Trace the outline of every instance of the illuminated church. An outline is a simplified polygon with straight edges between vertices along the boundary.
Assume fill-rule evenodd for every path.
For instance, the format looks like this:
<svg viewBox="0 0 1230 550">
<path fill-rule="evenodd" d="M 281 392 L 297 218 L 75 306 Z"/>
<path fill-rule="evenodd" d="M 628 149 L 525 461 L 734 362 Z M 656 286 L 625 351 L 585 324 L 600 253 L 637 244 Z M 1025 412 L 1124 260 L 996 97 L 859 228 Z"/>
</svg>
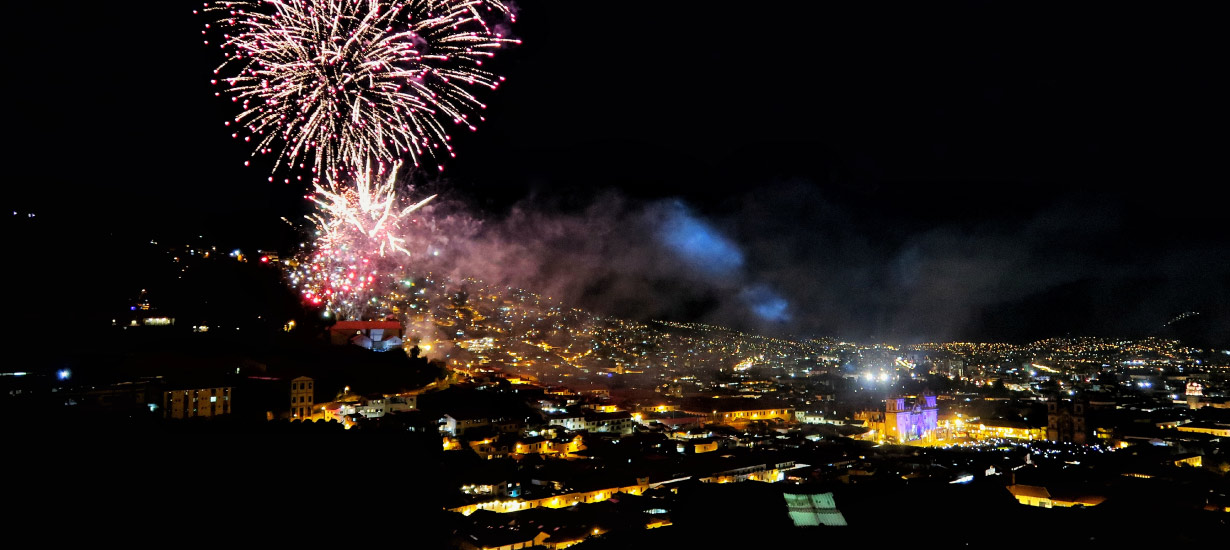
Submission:
<svg viewBox="0 0 1230 550">
<path fill-rule="evenodd" d="M 887 399 L 884 422 L 884 432 L 887 439 L 899 442 L 905 442 L 921 440 L 933 440 L 936 434 L 938 409 L 935 396 L 923 396 L 914 398 L 908 398 L 904 397 Z"/>
</svg>

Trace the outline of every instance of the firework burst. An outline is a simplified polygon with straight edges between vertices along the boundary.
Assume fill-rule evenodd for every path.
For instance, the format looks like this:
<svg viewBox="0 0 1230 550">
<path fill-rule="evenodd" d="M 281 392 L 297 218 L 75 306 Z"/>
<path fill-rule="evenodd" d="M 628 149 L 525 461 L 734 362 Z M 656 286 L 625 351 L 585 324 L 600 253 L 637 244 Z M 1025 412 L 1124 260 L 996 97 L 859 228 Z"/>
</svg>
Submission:
<svg viewBox="0 0 1230 550">
<path fill-rule="evenodd" d="M 503 45 L 519 42 L 500 33 L 496 19 L 512 21 L 514 16 L 501 0 L 254 0 L 206 4 L 206 12 L 217 14 L 226 60 L 215 72 L 233 101 L 242 105 L 233 122 L 242 129 L 231 136 L 257 142 L 253 154 L 275 152 L 275 141 L 282 141 L 274 171 L 283 163 L 300 168 L 310 165 L 316 183 L 322 174 L 362 170 L 372 159 L 392 163 L 408 157 L 417 167 L 425 157 L 454 156 L 447 127 L 458 126 L 474 130 L 474 112 L 486 107 L 473 92 L 480 88 L 495 90 L 504 79 L 481 68 Z"/>
<path fill-rule="evenodd" d="M 327 177 L 328 185 L 315 184 L 316 195 L 311 199 L 316 205 L 318 213 L 307 216 L 321 232 L 323 240 L 335 244 L 345 244 L 353 248 L 372 251 L 382 257 L 387 253 L 398 252 L 409 255 L 410 251 L 404 248 L 407 217 L 434 199 L 436 195 L 402 208 L 396 186 L 396 177 L 401 165 L 396 163 L 391 170 L 384 171 L 382 166 L 374 171 L 371 167 L 354 175 L 354 187 L 335 182 Z"/>
<path fill-rule="evenodd" d="M 387 300 L 386 294 L 395 282 L 405 277 L 406 263 L 414 257 L 406 245 L 406 236 L 415 233 L 411 226 L 419 221 L 411 216 L 434 199 L 434 195 L 408 205 L 397 189 L 397 177 L 401 164 L 395 164 L 390 170 L 370 167 L 353 175 L 353 185 L 342 183 L 326 175 L 326 184 L 317 183 L 311 199 L 318 211 L 306 217 L 315 225 L 316 235 L 311 252 L 299 263 L 301 267 L 292 276 L 292 284 L 301 287 L 305 299 L 317 305 L 323 304 L 343 318 L 355 318 L 380 309 Z"/>
</svg>

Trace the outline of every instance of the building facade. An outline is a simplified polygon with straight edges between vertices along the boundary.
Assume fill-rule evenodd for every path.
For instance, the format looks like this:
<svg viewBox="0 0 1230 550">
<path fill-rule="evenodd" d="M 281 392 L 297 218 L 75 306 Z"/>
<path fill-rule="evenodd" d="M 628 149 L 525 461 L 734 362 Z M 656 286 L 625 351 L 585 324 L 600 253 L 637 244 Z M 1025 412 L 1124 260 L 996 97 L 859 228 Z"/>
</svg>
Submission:
<svg viewBox="0 0 1230 550">
<path fill-rule="evenodd" d="M 1207 421 L 1200 421 L 1178 426 L 1176 429 L 1182 432 L 1202 433 L 1222 437 L 1230 437 L 1230 423 Z"/>
<path fill-rule="evenodd" d="M 513 512 L 541 507 L 552 508 L 563 508 L 579 504 L 599 502 L 606 500 L 619 493 L 625 493 L 633 495 L 640 495 L 650 489 L 649 477 L 636 478 L 636 485 L 625 485 L 613 484 L 609 487 L 580 491 L 567 491 L 552 495 L 532 499 L 516 498 L 499 499 L 483 501 L 456 507 L 448 508 L 449 511 L 461 513 L 467 516 L 478 510 L 488 510 L 499 513 Z"/>
<path fill-rule="evenodd" d="M 999 419 L 989 419 L 976 422 L 972 421 L 965 424 L 965 429 L 968 436 L 974 440 L 999 439 L 1039 440 L 1045 438 L 1049 432 L 1049 428 L 1043 428 L 1039 426 L 1032 426 L 1022 421 Z"/>
<path fill-rule="evenodd" d="M 1047 402 L 1048 422 L 1046 433 L 1047 439 L 1051 441 L 1085 444 L 1088 438 L 1085 417 L 1086 404 L 1078 401 L 1060 401 L 1056 399 L 1052 399 Z"/>
<path fill-rule="evenodd" d="M 406 396 L 393 395 L 391 396 L 380 396 L 367 399 L 363 405 L 357 408 L 357 413 L 368 419 L 382 417 L 387 414 L 416 410 L 417 404 L 417 396 L 412 395 Z"/>
<path fill-rule="evenodd" d="M 549 424 L 561 426 L 570 431 L 577 431 L 584 430 L 592 432 L 630 434 L 635 430 L 635 423 L 631 414 L 625 411 L 604 413 L 585 410 L 578 414 L 568 414 L 552 415 L 547 418 Z"/>
<path fill-rule="evenodd" d="M 923 396 L 912 399 L 904 397 L 887 399 L 884 418 L 884 434 L 886 439 L 901 442 L 925 440 L 933 440 L 936 436 L 938 416 L 938 409 L 935 396 Z"/>
<path fill-rule="evenodd" d="M 756 421 L 767 421 L 790 422 L 794 420 L 794 408 L 784 403 L 759 399 L 741 398 L 727 398 L 725 399 L 702 399 L 694 400 L 686 405 L 685 412 L 693 415 L 700 416 L 708 422 L 730 425 L 736 427 L 742 427 Z"/>
<path fill-rule="evenodd" d="M 164 417 L 179 419 L 220 416 L 231 414 L 233 387 L 214 387 L 212 388 L 184 389 L 163 392 L 163 405 Z"/>
<path fill-rule="evenodd" d="M 291 381 L 290 398 L 290 419 L 295 420 L 302 420 L 311 419 L 313 415 L 314 401 L 314 379 L 304 376 L 296 378 Z"/>
</svg>

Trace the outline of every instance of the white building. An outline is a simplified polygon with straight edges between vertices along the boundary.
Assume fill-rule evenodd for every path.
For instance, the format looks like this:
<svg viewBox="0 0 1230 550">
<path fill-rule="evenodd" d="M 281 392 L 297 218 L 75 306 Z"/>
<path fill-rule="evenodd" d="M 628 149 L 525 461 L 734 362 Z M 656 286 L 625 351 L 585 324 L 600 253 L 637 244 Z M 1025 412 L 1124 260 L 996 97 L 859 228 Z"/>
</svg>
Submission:
<svg viewBox="0 0 1230 550">
<path fill-rule="evenodd" d="M 355 412 L 368 419 L 381 417 L 389 413 L 416 410 L 417 396 L 392 396 L 370 399 L 364 404 L 355 408 Z"/>
<path fill-rule="evenodd" d="M 548 417 L 549 424 L 562 426 L 566 429 L 571 431 L 586 430 L 592 432 L 631 434 L 635 429 L 635 424 L 630 414 L 625 411 L 604 413 L 586 410 L 580 413 L 567 413 Z"/>
</svg>

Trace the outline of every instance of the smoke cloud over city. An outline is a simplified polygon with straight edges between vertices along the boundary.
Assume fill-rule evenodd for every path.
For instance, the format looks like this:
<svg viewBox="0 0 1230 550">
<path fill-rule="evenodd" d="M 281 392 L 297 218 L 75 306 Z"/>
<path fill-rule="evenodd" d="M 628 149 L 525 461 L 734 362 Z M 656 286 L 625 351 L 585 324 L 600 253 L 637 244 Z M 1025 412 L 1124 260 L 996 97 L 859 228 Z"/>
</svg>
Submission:
<svg viewBox="0 0 1230 550">
<path fill-rule="evenodd" d="M 863 208 L 833 200 L 813 185 L 796 181 L 752 192 L 705 212 L 681 199 L 633 199 L 615 192 L 600 194 L 580 208 L 563 208 L 527 198 L 501 214 L 478 214 L 463 201 L 442 197 L 424 210 L 422 235 L 412 236 L 432 272 L 523 288 L 602 315 L 630 318 L 698 321 L 775 334 L 917 341 L 957 338 L 1040 338 L 1093 325 L 1109 333 L 1152 334 L 1174 315 L 1189 310 L 1224 311 L 1228 303 L 1225 281 L 1230 281 L 1230 267 L 1209 261 L 1199 241 L 1184 242 L 1124 240 L 1133 233 L 1128 207 L 1078 199 L 1046 205 L 1025 216 L 1003 219 L 991 216 L 975 222 L 885 221 L 880 214 L 869 224 Z"/>
</svg>

